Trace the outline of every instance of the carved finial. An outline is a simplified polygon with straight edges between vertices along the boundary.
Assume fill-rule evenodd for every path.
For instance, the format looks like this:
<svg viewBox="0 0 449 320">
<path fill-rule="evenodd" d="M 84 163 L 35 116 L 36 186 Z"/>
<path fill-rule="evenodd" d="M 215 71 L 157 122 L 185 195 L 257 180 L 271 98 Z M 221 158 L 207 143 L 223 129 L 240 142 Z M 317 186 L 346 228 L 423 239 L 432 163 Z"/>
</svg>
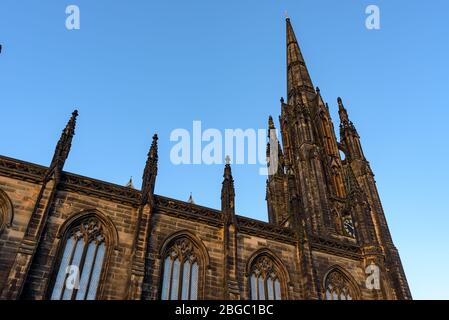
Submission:
<svg viewBox="0 0 449 320">
<path fill-rule="evenodd" d="M 154 134 L 151 146 L 149 152 L 142 179 L 142 204 L 146 204 L 149 200 L 152 201 L 152 197 L 154 192 L 154 187 L 158 169 L 158 147 L 157 142 L 158 138 L 157 134 Z"/>
<path fill-rule="evenodd" d="M 131 176 L 128 182 L 125 186 L 126 187 L 130 188 L 135 189 L 133 182 L 133 177 Z"/>
<path fill-rule="evenodd" d="M 337 101 L 339 109 L 339 110 L 343 110 L 345 109 L 343 103 L 343 102 L 340 96 L 339 98 L 338 96 Z"/>
<path fill-rule="evenodd" d="M 230 162 L 232 161 L 228 154 L 225 159 L 226 160 L 226 164 L 224 168 L 223 180 L 222 184 L 221 195 L 221 200 L 222 204 L 221 208 L 223 212 L 228 213 L 223 217 L 227 220 L 228 214 L 234 214 L 234 201 L 235 193 L 234 184 Z"/>
<path fill-rule="evenodd" d="M 151 170 L 157 169 L 158 153 L 158 145 L 157 143 L 158 139 L 158 135 L 156 134 L 154 134 L 152 139 L 152 143 L 150 149 L 148 153 L 148 157 L 147 162 L 146 169 L 153 169 Z"/>
<path fill-rule="evenodd" d="M 190 192 L 190 197 L 189 195 L 188 203 L 193 204 L 195 204 L 192 194 L 192 192 Z"/>
<path fill-rule="evenodd" d="M 281 103 L 285 103 L 283 102 L 285 101 L 283 97 L 281 97 L 280 100 Z"/>
<path fill-rule="evenodd" d="M 320 89 L 317 85 L 316 89 L 317 93 L 320 93 Z"/>
<path fill-rule="evenodd" d="M 74 131 L 76 126 L 76 122 L 78 115 L 78 110 L 75 109 L 72 113 L 72 115 L 69 121 L 63 131 L 63 136 L 65 135 L 69 135 L 74 134 Z M 64 137 L 61 137 L 61 141 L 62 139 Z M 67 138 L 66 136 L 65 138 Z"/>
<path fill-rule="evenodd" d="M 349 119 L 347 111 L 344 106 L 341 98 L 339 97 L 338 96 L 337 100 L 339 108 L 339 113 L 341 125 L 346 126 L 349 124 Z"/>
<path fill-rule="evenodd" d="M 57 144 L 53 158 L 49 169 L 47 173 L 47 178 L 51 176 L 55 170 L 61 172 L 64 166 L 66 160 L 69 154 L 71 147 L 72 140 L 75 133 L 76 122 L 78 114 L 78 110 L 74 110 L 71 117 L 66 126 L 63 130 L 60 138 Z"/>
<path fill-rule="evenodd" d="M 270 114 L 268 124 L 269 126 L 270 131 L 271 129 L 275 129 L 274 122 L 272 117 Z"/>
<path fill-rule="evenodd" d="M 158 135 L 154 133 L 152 143 L 150 150 L 149 156 L 150 156 L 157 159 L 158 155 L 157 154 L 157 147 Z"/>
<path fill-rule="evenodd" d="M 341 97 L 338 97 L 337 100 L 339 106 L 343 107 L 343 103 Z"/>
</svg>

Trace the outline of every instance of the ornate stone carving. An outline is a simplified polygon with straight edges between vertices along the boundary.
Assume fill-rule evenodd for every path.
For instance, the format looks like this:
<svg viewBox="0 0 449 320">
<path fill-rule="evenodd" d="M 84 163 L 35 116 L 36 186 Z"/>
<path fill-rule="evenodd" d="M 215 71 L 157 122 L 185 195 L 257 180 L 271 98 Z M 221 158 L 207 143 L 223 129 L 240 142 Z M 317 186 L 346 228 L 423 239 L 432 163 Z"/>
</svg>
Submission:
<svg viewBox="0 0 449 320">
<path fill-rule="evenodd" d="M 103 230 L 103 226 L 97 219 L 93 218 L 89 218 L 81 222 L 78 226 L 71 229 L 70 232 L 69 237 L 74 237 L 75 241 L 76 240 L 83 238 L 86 243 L 93 241 L 95 241 L 97 244 L 103 242 L 105 239 Z"/>
<path fill-rule="evenodd" d="M 336 270 L 329 273 L 326 278 L 325 285 L 326 292 L 325 293 L 327 300 L 353 300 L 355 297 L 355 290 L 353 289 L 351 284 L 346 277 L 340 271 Z"/>
<path fill-rule="evenodd" d="M 256 262 L 253 264 L 252 269 L 252 273 L 256 273 L 256 276 L 261 275 L 265 278 L 272 275 L 272 273 L 276 273 L 275 272 L 272 260 L 265 256 L 261 256 L 263 257 L 258 258 Z"/>
<path fill-rule="evenodd" d="M 181 261 L 191 260 L 192 262 L 196 260 L 195 248 L 191 241 L 187 240 L 189 239 L 182 238 L 175 241 L 173 245 L 170 248 L 167 253 L 167 256 L 169 256 L 174 260 L 177 258 Z"/>
</svg>

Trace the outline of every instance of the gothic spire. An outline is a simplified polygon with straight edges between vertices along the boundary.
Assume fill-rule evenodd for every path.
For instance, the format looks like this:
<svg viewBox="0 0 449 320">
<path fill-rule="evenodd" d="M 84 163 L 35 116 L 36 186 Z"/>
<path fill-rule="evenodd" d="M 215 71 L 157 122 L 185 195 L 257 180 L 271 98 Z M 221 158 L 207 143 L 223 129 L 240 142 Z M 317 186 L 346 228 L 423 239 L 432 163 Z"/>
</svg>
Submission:
<svg viewBox="0 0 449 320">
<path fill-rule="evenodd" d="M 274 129 L 274 124 L 272 116 L 270 114 L 268 122 L 268 140 L 266 148 L 266 155 L 267 161 L 269 161 L 271 149 L 270 146 L 270 131 L 273 127 Z M 268 165 L 268 162 L 267 163 Z"/>
<path fill-rule="evenodd" d="M 157 174 L 158 166 L 158 146 L 157 144 L 158 138 L 157 134 L 154 134 L 152 143 L 149 151 L 147 160 L 143 175 L 142 182 L 142 204 L 146 204 L 151 197 L 154 193 L 155 182 Z"/>
<path fill-rule="evenodd" d="M 339 113 L 341 124 L 348 123 L 349 123 L 349 120 L 347 111 L 344 106 L 342 101 L 341 97 L 338 97 L 337 100 L 339 108 Z"/>
<path fill-rule="evenodd" d="M 281 145 L 276 132 L 271 130 L 276 130 L 272 116 L 270 114 L 268 121 L 268 141 L 266 150 L 267 164 L 269 172 L 269 175 L 275 174 L 277 173 L 282 174 L 284 170 L 284 157 Z M 277 170 L 270 173 L 270 166 L 272 162 L 276 162 L 275 165 L 277 165 Z M 275 143 L 275 150 L 270 146 Z"/>
<path fill-rule="evenodd" d="M 54 173 L 59 174 L 63 169 L 66 160 L 70 152 L 73 136 L 75 135 L 76 119 L 78 115 L 78 111 L 74 110 L 71 117 L 66 126 L 62 132 L 61 136 L 57 144 L 51 164 L 48 172 L 47 177 L 51 176 Z"/>
<path fill-rule="evenodd" d="M 195 204 L 192 193 L 191 192 L 187 202 L 191 204 Z"/>
<path fill-rule="evenodd" d="M 268 123 L 269 130 L 274 129 L 275 129 L 274 122 L 272 117 L 270 114 L 269 118 Z"/>
<path fill-rule="evenodd" d="M 270 157 L 270 150 L 271 150 L 270 146 L 271 138 L 272 138 L 271 134 L 271 130 L 275 130 L 274 122 L 272 117 L 270 114 L 268 121 L 268 140 L 267 144 L 266 153 L 267 161 Z"/>
<path fill-rule="evenodd" d="M 347 131 L 354 133 L 358 138 L 358 134 L 356 129 L 352 121 L 349 120 L 349 117 L 346 109 L 343 104 L 342 100 L 339 96 L 337 100 L 339 106 L 340 126 L 340 131 L 349 130 Z"/>
<path fill-rule="evenodd" d="M 349 120 L 348 114 L 344 106 L 341 98 L 338 98 L 340 121 L 340 143 L 346 148 L 345 153 L 348 160 L 366 160 L 363 151 L 358 133 L 353 122 Z"/>
<path fill-rule="evenodd" d="M 315 91 L 307 68 L 302 54 L 289 18 L 286 19 L 287 33 L 287 95 L 289 104 L 295 104 L 303 101 L 303 98 L 306 93 L 312 94 L 311 98 L 315 97 Z"/>
<path fill-rule="evenodd" d="M 223 178 L 224 176 L 224 182 L 222 183 L 229 182 L 233 188 L 233 180 L 231 168 L 230 163 L 230 157 L 228 156 L 226 156 L 225 160 L 226 164 L 225 165 L 224 173 Z"/>
<path fill-rule="evenodd" d="M 222 211 L 226 214 L 235 214 L 234 200 L 235 202 L 235 195 L 234 182 L 231 169 L 229 156 L 226 157 L 226 162 L 224 170 L 223 178 L 224 178 L 222 185 L 221 197 L 222 203 Z"/>
<path fill-rule="evenodd" d="M 133 179 L 131 176 L 128 182 L 125 186 L 126 187 L 133 189 L 135 189 L 133 181 Z"/>
</svg>

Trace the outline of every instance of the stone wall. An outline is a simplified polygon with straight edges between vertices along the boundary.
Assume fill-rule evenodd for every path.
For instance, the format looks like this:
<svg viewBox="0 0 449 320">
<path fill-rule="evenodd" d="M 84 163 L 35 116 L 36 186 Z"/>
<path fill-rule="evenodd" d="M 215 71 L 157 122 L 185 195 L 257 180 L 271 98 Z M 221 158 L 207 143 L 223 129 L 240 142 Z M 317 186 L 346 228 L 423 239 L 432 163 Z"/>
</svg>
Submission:
<svg viewBox="0 0 449 320">
<path fill-rule="evenodd" d="M 19 298 L 26 299 L 47 299 L 51 292 L 64 241 L 61 227 L 76 216 L 87 212 L 108 221 L 108 227 L 115 236 L 116 241 L 105 261 L 97 298 L 104 299 L 128 299 L 131 285 L 132 255 L 136 231 L 140 194 L 137 190 L 67 173 L 64 173 L 53 200 L 46 223 L 28 272 L 24 271 L 22 275 L 25 282 Z M 281 267 L 283 275 L 283 299 L 324 298 L 324 277 L 333 267 L 337 267 L 352 280 L 357 289 L 358 298 L 367 299 L 395 298 L 394 293 L 381 294 L 366 290 L 364 269 L 365 263 L 361 249 L 355 241 L 350 242 L 335 238 L 300 237 L 294 230 L 236 215 L 237 235 L 237 255 L 232 264 L 236 266 L 238 298 L 250 299 L 249 264 L 257 254 L 266 255 Z M 225 299 L 225 269 L 223 212 L 193 204 L 156 195 L 154 205 L 149 210 L 149 237 L 143 243 L 147 244 L 144 265 L 144 278 L 139 285 L 142 289 L 141 299 L 160 299 L 163 256 L 162 247 L 174 236 L 186 236 L 195 243 L 204 256 L 200 280 L 199 299 Z M 17 252 L 36 202 L 41 186 L 43 167 L 10 159 L 4 160 L 0 156 L 0 192 L 9 199 L 13 209 L 13 223 L 0 231 L 0 290 L 5 289 L 10 269 L 17 258 Z M 391 286 L 387 281 L 385 285 L 387 292 Z M 313 285 L 317 288 L 318 294 L 314 293 Z M 308 259 L 308 249 L 312 253 Z"/>
<path fill-rule="evenodd" d="M 13 206 L 13 217 L 12 224 L 9 226 L 4 228 L 0 235 L 0 288 L 3 288 L 7 279 L 9 271 L 14 260 L 19 244 L 22 240 L 31 215 L 31 213 L 34 207 L 37 195 L 40 189 L 40 185 L 36 183 L 20 180 L 3 176 L 0 175 L 0 190 L 4 192 L 11 202 Z"/>
</svg>

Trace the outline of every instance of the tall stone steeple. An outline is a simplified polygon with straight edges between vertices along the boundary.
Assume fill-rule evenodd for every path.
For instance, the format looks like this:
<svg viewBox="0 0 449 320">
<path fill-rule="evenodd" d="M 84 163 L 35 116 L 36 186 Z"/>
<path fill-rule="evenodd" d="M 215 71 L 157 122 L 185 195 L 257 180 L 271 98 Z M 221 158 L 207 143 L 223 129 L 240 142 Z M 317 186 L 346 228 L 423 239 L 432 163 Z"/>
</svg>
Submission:
<svg viewBox="0 0 449 320">
<path fill-rule="evenodd" d="M 317 102 L 317 96 L 289 18 L 286 22 L 287 30 L 287 77 L 288 99 L 286 104 L 281 98 L 281 112 L 280 123 L 285 161 L 289 163 L 296 179 L 298 193 L 305 209 L 305 219 L 310 228 L 314 233 L 318 233 L 328 225 L 328 212 L 326 182 L 326 169 L 323 165 L 325 161 L 322 146 L 322 140 L 318 133 L 316 118 Z"/>
<path fill-rule="evenodd" d="M 267 201 L 269 217 L 271 223 L 303 230 L 304 234 L 300 232 L 302 239 L 325 238 L 337 241 L 354 241 L 361 247 L 363 268 L 374 263 L 382 269 L 385 275 L 384 291 L 372 295 L 376 298 L 389 297 L 388 290 L 394 290 L 394 296 L 402 298 L 410 298 L 410 294 L 397 251 L 392 242 L 386 222 L 372 172 L 363 152 L 359 136 L 354 125 L 350 120 L 341 98 L 338 99 L 340 121 L 340 142 L 338 142 L 327 104 L 322 97 L 319 88 L 315 90 L 303 56 L 289 18 L 286 21 L 287 45 L 287 103 L 281 98 L 281 108 L 280 125 L 284 155 L 285 177 L 281 174 L 275 174 L 267 179 Z M 294 223 L 285 225 L 284 213 Z M 339 151 L 344 151 L 346 158 L 342 159 Z M 269 127 L 274 128 L 273 122 L 270 118 Z M 267 145 L 267 154 L 272 146 Z M 389 274 L 385 270 L 395 270 Z M 304 228 L 298 228 L 302 223 Z"/>
<path fill-rule="evenodd" d="M 288 104 L 293 105 L 313 99 L 315 95 L 314 87 L 312 82 L 301 51 L 289 18 L 286 19 L 287 37 L 287 90 Z"/>
</svg>

